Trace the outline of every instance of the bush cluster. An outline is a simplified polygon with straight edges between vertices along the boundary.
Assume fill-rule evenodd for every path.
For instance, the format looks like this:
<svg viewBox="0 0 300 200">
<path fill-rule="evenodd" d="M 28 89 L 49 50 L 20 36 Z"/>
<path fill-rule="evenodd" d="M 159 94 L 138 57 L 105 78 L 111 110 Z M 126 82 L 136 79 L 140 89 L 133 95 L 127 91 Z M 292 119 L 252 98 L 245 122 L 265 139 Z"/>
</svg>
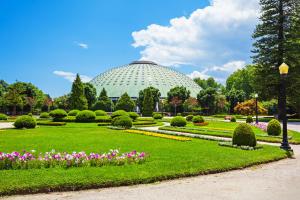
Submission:
<svg viewBox="0 0 300 200">
<path fill-rule="evenodd" d="M 171 126 L 181 127 L 186 126 L 187 122 L 185 118 L 181 116 L 175 116 L 177 117 L 173 117 L 171 121 Z"/>
<path fill-rule="evenodd" d="M 101 123 L 109 123 L 113 120 L 112 119 L 110 116 L 96 116 L 96 117 L 95 121 Z"/>
<path fill-rule="evenodd" d="M 140 116 L 135 112 L 130 112 L 128 113 L 130 118 L 134 121 Z"/>
<path fill-rule="evenodd" d="M 96 116 L 107 116 L 107 113 L 105 111 L 101 110 L 96 110 L 95 113 Z"/>
<path fill-rule="evenodd" d="M 95 113 L 93 111 L 89 110 L 82 110 L 84 111 L 80 111 L 76 116 L 76 121 L 79 122 L 94 122 L 96 117 Z"/>
<path fill-rule="evenodd" d="M 47 122 L 41 121 L 43 122 L 39 121 L 41 122 L 37 122 L 37 125 L 54 126 L 62 126 L 66 125 L 66 122 L 55 122 L 49 121 L 51 122 Z"/>
<path fill-rule="evenodd" d="M 273 119 L 268 123 L 267 130 L 268 135 L 277 136 L 279 136 L 281 133 L 281 126 L 279 121 L 275 119 Z"/>
<path fill-rule="evenodd" d="M 246 123 L 253 123 L 253 119 L 252 116 L 247 116 L 246 121 Z"/>
<path fill-rule="evenodd" d="M 19 129 L 22 128 L 35 128 L 36 126 L 36 121 L 32 116 L 24 115 L 23 116 L 19 116 L 16 120 L 14 124 L 15 127 Z"/>
<path fill-rule="evenodd" d="M 50 117 L 49 113 L 45 112 L 43 112 L 40 114 L 40 118 L 46 119 L 44 118 L 50 118 Z"/>
<path fill-rule="evenodd" d="M 128 116 L 129 118 L 129 115 L 126 111 L 122 110 L 118 110 L 114 112 L 113 112 L 111 116 L 113 118 L 121 116 Z"/>
<path fill-rule="evenodd" d="M 164 116 L 160 113 L 154 113 L 153 115 L 153 119 L 162 119 L 163 117 Z"/>
<path fill-rule="evenodd" d="M 195 116 L 192 118 L 193 123 L 203 123 L 205 121 L 203 117 L 199 115 Z"/>
<path fill-rule="evenodd" d="M 67 116 L 67 114 L 65 110 L 60 109 L 56 109 L 52 111 L 51 111 L 49 115 L 53 118 L 53 121 L 59 121 L 63 119 L 63 118 Z"/>
<path fill-rule="evenodd" d="M 0 120 L 7 120 L 7 115 L 0 113 Z"/>
<path fill-rule="evenodd" d="M 68 112 L 68 116 L 75 116 L 81 111 L 76 109 L 75 109 L 73 110 L 72 110 Z"/>
<path fill-rule="evenodd" d="M 242 146 L 246 146 L 255 147 L 256 145 L 256 138 L 251 126 L 245 123 L 240 123 L 235 129 L 233 134 L 232 143 L 234 145 Z"/>
<path fill-rule="evenodd" d="M 232 122 L 236 122 L 236 117 L 234 116 L 232 116 L 230 120 Z"/>
<path fill-rule="evenodd" d="M 132 119 L 130 117 L 126 116 L 122 115 L 124 116 L 120 116 L 113 118 L 112 123 L 113 127 L 114 126 L 125 128 L 127 129 L 132 127 Z"/>
<path fill-rule="evenodd" d="M 194 116 L 193 115 L 190 115 L 186 116 L 186 118 L 187 121 L 192 121 L 192 120 Z"/>
</svg>

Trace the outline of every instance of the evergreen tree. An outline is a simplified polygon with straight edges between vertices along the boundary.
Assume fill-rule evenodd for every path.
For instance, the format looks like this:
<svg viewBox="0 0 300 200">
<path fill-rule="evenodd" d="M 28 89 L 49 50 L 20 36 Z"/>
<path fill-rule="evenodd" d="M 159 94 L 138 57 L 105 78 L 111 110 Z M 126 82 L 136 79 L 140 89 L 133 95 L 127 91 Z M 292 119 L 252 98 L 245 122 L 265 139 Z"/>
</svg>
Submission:
<svg viewBox="0 0 300 200">
<path fill-rule="evenodd" d="M 143 104 L 142 109 L 143 107 L 142 112 L 143 116 L 152 116 L 152 115 L 154 108 L 154 102 L 151 90 L 152 89 L 148 88 L 144 90 L 144 95 Z"/>
<path fill-rule="evenodd" d="M 84 83 L 84 93 L 87 100 L 89 110 L 90 108 L 91 110 L 92 105 L 95 103 L 97 98 L 96 97 L 96 89 L 92 84 L 88 83 Z"/>
<path fill-rule="evenodd" d="M 130 96 L 129 96 L 126 91 L 118 100 L 116 104 L 116 110 L 124 110 L 128 112 L 133 111 L 135 106 L 135 104 L 133 100 L 131 100 Z"/>
<path fill-rule="evenodd" d="M 207 89 L 203 90 L 201 90 L 197 96 L 197 99 L 201 106 L 204 111 L 208 114 L 214 114 L 214 113 L 216 109 L 217 92 L 216 88 L 208 87 Z"/>
<path fill-rule="evenodd" d="M 104 87 L 101 91 L 97 101 L 94 105 L 93 108 L 95 110 L 103 110 L 107 112 L 111 112 L 112 111 L 114 106 L 112 101 L 111 100 L 107 95 L 107 93 Z"/>
<path fill-rule="evenodd" d="M 149 87 L 144 89 L 139 92 L 139 96 L 137 100 L 137 104 L 141 110 L 142 113 L 143 111 L 143 107 L 144 95 L 146 90 L 150 90 L 152 98 L 153 98 L 153 108 L 155 108 L 158 101 L 159 103 L 161 94 L 158 89 L 151 86 Z"/>
<path fill-rule="evenodd" d="M 299 43 L 295 42 L 295 39 L 299 41 L 299 34 L 300 29 L 295 30 L 293 23 L 299 19 L 299 11 L 297 14 L 297 10 L 299 7 L 299 0 L 260 0 L 261 10 L 260 22 L 257 26 L 253 36 L 255 40 L 253 53 L 254 52 L 253 60 L 256 65 L 255 74 L 255 85 L 256 91 L 258 91 L 263 99 L 269 99 L 280 96 L 280 76 L 277 68 L 284 62 L 291 66 L 290 76 L 297 76 L 299 79 L 299 73 L 296 75 L 296 68 L 299 68 L 299 65 L 295 65 L 294 61 L 299 57 Z M 279 107 L 281 110 L 281 99 L 279 98 Z M 288 85 L 288 90 L 290 89 L 290 85 Z"/>
<path fill-rule="evenodd" d="M 76 76 L 76 78 L 73 83 L 70 98 L 70 107 L 71 109 L 75 109 L 84 110 L 88 108 L 88 103 L 84 93 L 84 86 L 80 78 L 78 73 Z"/>
</svg>

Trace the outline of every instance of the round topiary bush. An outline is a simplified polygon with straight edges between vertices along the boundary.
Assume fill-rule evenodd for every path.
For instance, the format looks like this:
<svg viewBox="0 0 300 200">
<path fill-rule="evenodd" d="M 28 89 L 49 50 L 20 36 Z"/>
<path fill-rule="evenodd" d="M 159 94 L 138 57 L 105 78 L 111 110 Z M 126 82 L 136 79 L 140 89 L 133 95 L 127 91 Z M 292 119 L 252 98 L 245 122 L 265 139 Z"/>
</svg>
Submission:
<svg viewBox="0 0 300 200">
<path fill-rule="evenodd" d="M 173 117 L 171 121 L 171 126 L 175 126 L 180 127 L 186 126 L 187 122 L 185 118 L 181 116 L 175 116 L 177 117 Z"/>
<path fill-rule="evenodd" d="M 7 115 L 0 113 L 0 120 L 7 120 Z"/>
<path fill-rule="evenodd" d="M 35 128 L 36 126 L 36 121 L 32 116 L 24 115 L 23 116 L 19 116 L 14 123 L 15 128 L 19 128 L 17 129 L 24 128 Z"/>
<path fill-rule="evenodd" d="M 230 120 L 232 122 L 236 122 L 236 117 L 234 116 L 232 116 Z"/>
<path fill-rule="evenodd" d="M 81 111 L 76 109 L 75 109 L 73 110 L 72 110 L 68 112 L 68 116 L 75 116 Z"/>
<path fill-rule="evenodd" d="M 279 121 L 275 119 L 273 119 L 268 123 L 267 130 L 268 135 L 277 136 L 279 136 L 281 133 L 281 126 Z"/>
<path fill-rule="evenodd" d="M 129 115 L 126 111 L 122 110 L 118 110 L 114 112 L 113 112 L 111 116 L 113 118 L 120 116 L 128 116 L 129 118 Z"/>
<path fill-rule="evenodd" d="M 249 125 L 245 123 L 240 123 L 235 129 L 233 134 L 232 143 L 234 145 L 242 146 L 246 146 L 255 147 L 256 145 L 256 138 L 254 133 L 250 125 Z"/>
<path fill-rule="evenodd" d="M 50 117 L 49 113 L 45 112 L 44 112 L 40 114 L 40 118 L 49 118 Z"/>
<path fill-rule="evenodd" d="M 119 117 L 115 117 L 112 122 L 112 125 L 115 126 L 125 128 L 127 129 L 132 127 L 132 119 L 130 117 L 126 116 L 117 116 Z"/>
<path fill-rule="evenodd" d="M 76 116 L 76 121 L 79 122 L 94 122 L 96 117 L 96 115 L 93 111 L 89 110 L 82 110 L 84 111 L 80 111 Z"/>
<path fill-rule="evenodd" d="M 186 118 L 187 121 L 192 121 L 192 120 L 194 116 L 193 115 L 190 115 L 186 116 Z"/>
<path fill-rule="evenodd" d="M 96 116 L 107 116 L 107 113 L 105 111 L 101 110 L 97 110 L 95 111 L 94 111 Z"/>
<path fill-rule="evenodd" d="M 162 119 L 163 117 L 164 116 L 160 113 L 156 113 L 154 114 L 153 115 L 153 119 Z"/>
<path fill-rule="evenodd" d="M 192 118 L 193 123 L 203 123 L 205 121 L 203 117 L 199 115 L 195 116 Z"/>
<path fill-rule="evenodd" d="M 181 113 L 177 113 L 176 117 L 177 116 L 182 116 L 182 114 Z"/>
<path fill-rule="evenodd" d="M 30 116 L 33 116 L 33 114 L 31 112 L 26 115 Z"/>
<path fill-rule="evenodd" d="M 246 121 L 246 123 L 253 123 L 253 119 L 252 116 L 247 116 Z"/>
<path fill-rule="evenodd" d="M 140 116 L 135 112 L 130 112 L 128 113 L 130 118 L 134 121 Z"/>
<path fill-rule="evenodd" d="M 57 121 L 62 120 L 65 116 L 66 118 L 67 114 L 65 110 L 61 109 L 56 109 L 52 111 L 48 114 L 53 118 L 53 121 Z"/>
</svg>

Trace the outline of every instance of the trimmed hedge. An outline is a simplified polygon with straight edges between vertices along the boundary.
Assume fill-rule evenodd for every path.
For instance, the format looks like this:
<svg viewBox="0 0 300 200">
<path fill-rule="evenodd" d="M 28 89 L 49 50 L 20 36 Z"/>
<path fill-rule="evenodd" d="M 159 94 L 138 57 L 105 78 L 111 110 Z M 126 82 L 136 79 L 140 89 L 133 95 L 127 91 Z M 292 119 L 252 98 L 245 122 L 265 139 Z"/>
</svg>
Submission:
<svg viewBox="0 0 300 200">
<path fill-rule="evenodd" d="M 95 111 L 94 111 L 96 116 L 107 116 L 107 113 L 105 111 L 101 110 L 97 110 Z"/>
<path fill-rule="evenodd" d="M 113 112 L 111 116 L 113 118 L 121 116 L 128 116 L 129 118 L 129 113 L 123 110 L 118 110 L 114 112 Z"/>
<path fill-rule="evenodd" d="M 106 123 L 110 123 L 112 120 L 113 119 L 109 116 L 96 116 L 96 117 L 95 121 L 101 123 L 101 122 Z"/>
<path fill-rule="evenodd" d="M 66 125 L 66 122 L 53 122 L 49 121 L 51 122 L 37 122 L 37 125 L 52 126 L 62 126 Z"/>
<path fill-rule="evenodd" d="M 140 116 L 135 112 L 130 112 L 128 113 L 130 118 L 134 121 Z"/>
<path fill-rule="evenodd" d="M 247 116 L 246 121 L 246 123 L 253 123 L 253 119 L 252 116 Z"/>
<path fill-rule="evenodd" d="M 199 115 L 198 116 L 194 116 L 192 119 L 193 123 L 203 123 L 205 121 L 203 117 Z"/>
<path fill-rule="evenodd" d="M 67 116 L 60 121 L 64 122 L 76 122 L 76 116 Z"/>
<path fill-rule="evenodd" d="M 162 119 L 163 117 L 161 113 L 157 113 L 153 114 L 153 119 Z"/>
<path fill-rule="evenodd" d="M 268 135 L 277 136 L 279 136 L 281 133 L 281 126 L 279 121 L 275 119 L 273 119 L 268 123 L 267 130 Z"/>
<path fill-rule="evenodd" d="M 75 116 L 81 111 L 76 109 L 75 109 L 73 110 L 72 110 L 68 112 L 68 116 Z"/>
<path fill-rule="evenodd" d="M 114 126 L 125 128 L 127 129 L 132 127 L 132 119 L 130 117 L 126 116 L 121 116 L 113 118 L 112 123 L 113 127 Z"/>
<path fill-rule="evenodd" d="M 14 123 L 15 128 L 21 129 L 22 128 L 35 128 L 36 126 L 36 121 L 32 116 L 24 115 L 23 116 L 19 116 Z"/>
<path fill-rule="evenodd" d="M 232 139 L 232 143 L 233 145 L 242 146 L 246 146 L 255 147 L 257 142 L 256 143 L 256 138 L 251 126 L 245 123 L 241 123 L 235 128 Z"/>
<path fill-rule="evenodd" d="M 53 118 L 53 121 L 59 121 L 63 119 L 63 118 L 67 116 L 67 114 L 65 110 L 61 109 L 56 109 L 52 111 L 48 114 Z"/>
<path fill-rule="evenodd" d="M 193 115 L 190 115 L 186 116 L 186 118 L 187 121 L 192 121 L 192 120 L 194 116 Z"/>
<path fill-rule="evenodd" d="M 185 118 L 181 116 L 175 116 L 177 117 L 173 117 L 170 124 L 171 124 L 171 126 L 181 127 L 186 126 L 187 122 Z"/>
<path fill-rule="evenodd" d="M 96 116 L 94 112 L 90 110 L 82 110 L 84 111 L 80 111 L 76 116 L 76 122 L 94 122 L 96 117 Z"/>
<path fill-rule="evenodd" d="M 133 122 L 133 125 L 152 125 L 157 123 L 154 121 L 136 121 L 138 122 Z"/>
<path fill-rule="evenodd" d="M 7 120 L 8 116 L 7 118 L 7 115 L 0 113 L 0 120 Z"/>
<path fill-rule="evenodd" d="M 40 114 L 40 118 L 45 119 L 46 118 L 50 118 L 50 117 L 49 113 L 45 112 L 43 112 Z"/>
<path fill-rule="evenodd" d="M 98 123 L 98 126 L 110 126 L 111 124 L 112 123 L 103 122 L 102 123 Z"/>
<path fill-rule="evenodd" d="M 236 122 L 236 117 L 234 116 L 232 116 L 230 120 L 232 122 Z"/>
</svg>

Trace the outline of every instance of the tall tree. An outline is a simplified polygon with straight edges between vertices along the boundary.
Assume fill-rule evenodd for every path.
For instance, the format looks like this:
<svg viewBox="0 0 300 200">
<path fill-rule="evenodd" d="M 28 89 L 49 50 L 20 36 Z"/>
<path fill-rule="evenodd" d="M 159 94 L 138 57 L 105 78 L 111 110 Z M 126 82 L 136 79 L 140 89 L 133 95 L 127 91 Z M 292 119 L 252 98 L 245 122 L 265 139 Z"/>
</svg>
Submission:
<svg viewBox="0 0 300 200">
<path fill-rule="evenodd" d="M 299 0 L 260 0 L 261 10 L 260 22 L 257 26 L 253 36 L 255 40 L 253 52 L 254 52 L 253 60 L 256 65 L 255 76 L 256 90 L 259 91 L 260 95 L 263 99 L 269 99 L 281 96 L 280 78 L 278 70 L 278 67 L 284 62 L 291 66 L 290 76 L 298 76 L 293 68 L 299 68 L 299 66 L 294 65 L 293 60 L 296 60 L 299 55 L 299 43 L 295 42 L 289 42 L 299 38 L 299 28 L 294 35 L 293 33 L 293 24 L 294 18 L 299 18 L 297 11 L 299 4 Z M 281 98 L 278 98 L 279 102 L 279 108 L 280 114 L 282 109 Z M 288 91 L 290 88 L 290 83 L 288 86 Z"/>
<path fill-rule="evenodd" d="M 84 86 L 80 78 L 79 74 L 77 74 L 75 79 L 72 85 L 72 88 L 70 98 L 70 108 L 72 109 L 76 109 L 83 110 L 88 108 L 88 103 L 84 93 Z"/>
<path fill-rule="evenodd" d="M 231 114 L 234 113 L 234 108 L 239 102 L 243 102 L 245 99 L 245 92 L 242 90 L 237 90 L 234 88 L 231 89 L 231 90 L 226 93 L 226 97 L 229 103 L 229 111 Z"/>
<path fill-rule="evenodd" d="M 183 104 L 181 103 L 183 102 L 178 96 L 174 96 L 169 103 L 174 107 L 174 112 L 176 116 L 177 114 L 177 107 Z"/>
<path fill-rule="evenodd" d="M 12 106 L 13 108 L 12 114 L 15 115 L 16 115 L 17 107 L 21 107 L 22 108 L 24 104 L 24 98 L 23 100 L 24 94 L 24 88 L 22 83 L 18 82 L 17 82 L 8 86 L 7 92 L 6 92 L 4 97 L 5 99 L 5 101 L 8 106 Z"/>
<path fill-rule="evenodd" d="M 216 88 L 208 87 L 207 89 L 203 90 L 201 90 L 197 96 L 197 99 L 200 104 L 202 108 L 206 114 L 214 114 L 214 113 L 216 109 L 217 92 Z"/>
<path fill-rule="evenodd" d="M 152 115 L 154 108 L 154 100 L 152 95 L 151 88 L 148 88 L 144 90 L 144 96 L 143 94 L 144 98 L 143 101 L 142 112 L 143 116 L 152 116 Z"/>
<path fill-rule="evenodd" d="M 92 84 L 88 83 L 83 83 L 84 87 L 84 93 L 87 100 L 89 110 L 90 108 L 91 110 L 92 105 L 96 102 L 97 96 L 96 98 L 97 92 L 96 94 L 96 89 Z"/>
<path fill-rule="evenodd" d="M 222 85 L 216 82 L 213 77 L 209 77 L 208 79 L 195 78 L 194 81 L 203 89 L 207 89 L 209 87 L 217 89 L 221 89 L 222 87 Z"/>
<path fill-rule="evenodd" d="M 124 110 L 128 112 L 133 111 L 135 106 L 135 103 L 134 102 L 130 97 L 126 91 L 118 100 L 116 104 L 116 109 L 119 110 Z"/>
<path fill-rule="evenodd" d="M 159 90 L 160 89 L 155 88 L 151 86 L 149 87 L 144 89 L 139 92 L 139 96 L 137 100 L 137 105 L 141 110 L 142 113 L 143 111 L 143 102 L 145 98 L 144 99 L 145 91 L 148 90 L 152 93 L 151 94 L 153 101 L 153 108 L 155 108 L 158 101 L 159 103 L 161 94 Z"/>
<path fill-rule="evenodd" d="M 104 87 L 101 91 L 97 101 L 96 102 L 93 107 L 93 110 L 103 110 L 107 112 L 112 112 L 114 107 L 112 100 L 107 96 L 107 93 Z"/>
<path fill-rule="evenodd" d="M 170 103 L 175 100 L 174 99 L 174 97 L 182 102 L 180 104 L 176 105 L 176 112 L 183 112 L 183 108 L 182 103 L 190 97 L 190 91 L 188 90 L 183 86 L 177 86 L 175 87 L 170 89 L 170 90 L 167 94 L 167 98 L 170 105 L 174 107 L 175 104 Z M 172 110 L 174 110 L 173 108 Z"/>
</svg>

